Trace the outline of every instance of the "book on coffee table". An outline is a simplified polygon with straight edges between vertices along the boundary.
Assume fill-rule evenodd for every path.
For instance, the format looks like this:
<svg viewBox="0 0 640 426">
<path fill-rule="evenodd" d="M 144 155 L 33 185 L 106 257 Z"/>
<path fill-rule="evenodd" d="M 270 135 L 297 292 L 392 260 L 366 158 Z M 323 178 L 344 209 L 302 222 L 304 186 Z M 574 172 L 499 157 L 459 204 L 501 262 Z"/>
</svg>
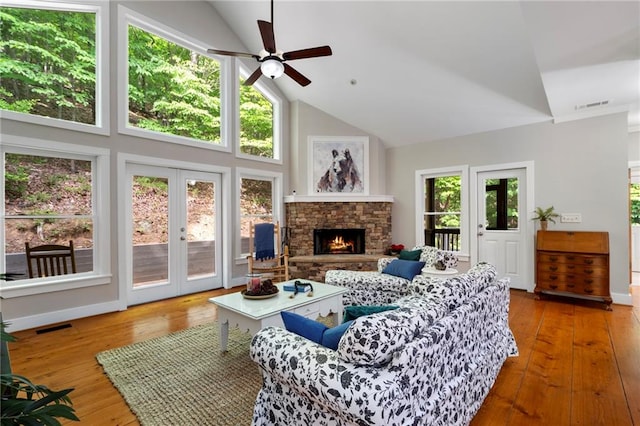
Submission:
<svg viewBox="0 0 640 426">
<path fill-rule="evenodd" d="M 297 291 L 300 293 L 305 293 L 311 291 L 311 285 L 302 285 L 298 284 L 297 286 Z M 296 290 L 295 288 L 295 284 L 293 283 L 287 283 L 283 285 L 283 290 L 285 291 L 289 291 L 293 292 Z"/>
</svg>

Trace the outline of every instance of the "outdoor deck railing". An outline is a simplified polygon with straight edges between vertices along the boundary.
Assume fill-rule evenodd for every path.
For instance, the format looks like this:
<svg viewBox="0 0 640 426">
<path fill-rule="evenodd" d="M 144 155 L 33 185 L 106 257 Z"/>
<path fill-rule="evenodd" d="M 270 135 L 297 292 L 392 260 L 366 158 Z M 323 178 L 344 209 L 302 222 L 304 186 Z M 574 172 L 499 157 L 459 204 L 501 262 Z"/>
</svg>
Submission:
<svg viewBox="0 0 640 426">
<path fill-rule="evenodd" d="M 441 229 L 425 229 L 424 232 L 425 244 L 431 246 L 436 247 L 442 250 L 456 251 L 460 250 L 460 228 L 443 228 Z"/>
</svg>

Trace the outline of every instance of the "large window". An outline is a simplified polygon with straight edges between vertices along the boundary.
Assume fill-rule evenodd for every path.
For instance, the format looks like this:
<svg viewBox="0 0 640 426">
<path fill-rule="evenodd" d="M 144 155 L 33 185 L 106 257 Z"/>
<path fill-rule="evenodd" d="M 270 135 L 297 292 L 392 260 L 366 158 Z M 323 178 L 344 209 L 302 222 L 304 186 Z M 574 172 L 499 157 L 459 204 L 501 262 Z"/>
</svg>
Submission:
<svg viewBox="0 0 640 426">
<path fill-rule="evenodd" d="M 104 91 L 108 90 L 106 74 L 106 55 L 100 55 L 106 44 L 105 32 L 100 30 L 107 21 L 105 12 L 98 6 L 64 3 L 37 1 L 28 2 L 8 0 L 0 8 L 0 76 L 0 108 L 10 112 L 4 115 L 8 118 L 74 129 L 104 133 L 108 131 L 106 116 L 107 111 Z"/>
<path fill-rule="evenodd" d="M 277 173 L 270 173 L 256 170 L 238 169 L 239 207 L 240 216 L 239 220 L 240 226 L 240 256 L 247 255 L 250 251 L 248 243 L 250 228 L 251 224 L 281 222 L 280 217 L 280 208 L 282 196 L 282 181 L 281 174 Z"/>
<path fill-rule="evenodd" d="M 430 245 L 445 250 L 462 251 L 465 246 L 466 235 L 464 231 L 466 216 L 465 212 L 466 204 L 466 168 L 451 168 L 453 169 L 430 170 L 418 171 L 416 175 L 417 179 L 417 191 L 419 195 L 417 218 L 417 240 L 418 244 Z"/>
<path fill-rule="evenodd" d="M 153 132 L 153 138 L 203 147 L 219 148 L 227 143 L 223 139 L 222 64 L 205 54 L 205 49 L 185 35 L 121 7 L 121 18 L 118 22 L 126 29 L 125 42 L 120 43 L 122 63 L 126 65 L 127 85 L 122 84 L 124 97 L 127 101 L 120 128 L 122 132 L 147 137 Z"/>
<path fill-rule="evenodd" d="M 239 154 L 243 155 L 278 160 L 280 156 L 277 118 L 279 114 L 279 104 L 269 92 L 257 83 L 251 86 L 244 86 L 244 78 L 240 78 L 239 92 L 240 96 L 239 109 L 240 132 L 239 139 Z"/>
<path fill-rule="evenodd" d="M 22 280 L 26 280 L 46 283 L 63 281 L 80 276 L 86 278 L 105 274 L 108 267 L 108 244 L 106 235 L 108 228 L 105 198 L 109 195 L 100 195 L 101 190 L 108 194 L 108 184 L 105 175 L 108 164 L 108 152 L 98 149 L 92 149 L 96 154 L 88 154 L 89 149 L 83 149 L 71 153 L 67 145 L 41 141 L 28 141 L 33 145 L 25 144 L 9 145 L 3 148 L 4 179 L 3 184 L 4 208 L 2 217 L 3 253 L 3 271 L 14 274 L 16 280 L 2 283 L 3 291 L 20 286 Z M 29 276 L 25 254 L 25 242 L 31 247 L 53 244 L 67 245 L 73 241 L 77 270 L 76 274 L 43 278 Z M 45 145 L 61 150 L 53 152 L 33 147 Z M 99 218 L 104 216 L 102 228 L 98 226 Z"/>
</svg>

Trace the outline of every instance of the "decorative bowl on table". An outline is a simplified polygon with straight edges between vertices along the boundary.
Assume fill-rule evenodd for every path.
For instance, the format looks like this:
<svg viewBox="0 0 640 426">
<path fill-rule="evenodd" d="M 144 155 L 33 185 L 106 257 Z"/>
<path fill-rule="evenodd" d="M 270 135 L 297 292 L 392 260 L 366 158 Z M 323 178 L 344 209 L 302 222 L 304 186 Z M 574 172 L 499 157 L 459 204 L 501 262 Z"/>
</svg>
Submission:
<svg viewBox="0 0 640 426">
<path fill-rule="evenodd" d="M 261 283 L 259 289 L 255 290 L 242 290 L 241 293 L 244 298 L 251 299 L 265 299 L 273 297 L 277 295 L 279 291 L 278 286 L 277 288 L 269 278 Z"/>
</svg>

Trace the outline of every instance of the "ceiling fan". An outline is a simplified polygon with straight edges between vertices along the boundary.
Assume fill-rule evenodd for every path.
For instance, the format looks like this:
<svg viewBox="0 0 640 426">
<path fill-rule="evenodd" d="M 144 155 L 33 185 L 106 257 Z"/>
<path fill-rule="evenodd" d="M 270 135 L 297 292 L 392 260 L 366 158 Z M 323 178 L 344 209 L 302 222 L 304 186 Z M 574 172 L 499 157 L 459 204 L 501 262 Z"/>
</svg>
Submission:
<svg viewBox="0 0 640 426">
<path fill-rule="evenodd" d="M 245 80 L 244 85 L 252 85 L 262 74 L 273 79 L 280 77 L 283 73 L 287 75 L 302 86 L 306 86 L 312 82 L 306 77 L 285 62 L 293 60 L 312 58 L 333 55 L 330 46 L 322 46 L 286 52 L 278 51 L 275 45 L 275 39 L 273 27 L 273 0 L 271 0 L 271 22 L 260 20 L 257 21 L 264 48 L 259 55 L 255 54 L 245 53 L 214 49 L 208 49 L 208 53 L 239 57 L 251 57 L 256 59 L 261 65 Z"/>
</svg>

